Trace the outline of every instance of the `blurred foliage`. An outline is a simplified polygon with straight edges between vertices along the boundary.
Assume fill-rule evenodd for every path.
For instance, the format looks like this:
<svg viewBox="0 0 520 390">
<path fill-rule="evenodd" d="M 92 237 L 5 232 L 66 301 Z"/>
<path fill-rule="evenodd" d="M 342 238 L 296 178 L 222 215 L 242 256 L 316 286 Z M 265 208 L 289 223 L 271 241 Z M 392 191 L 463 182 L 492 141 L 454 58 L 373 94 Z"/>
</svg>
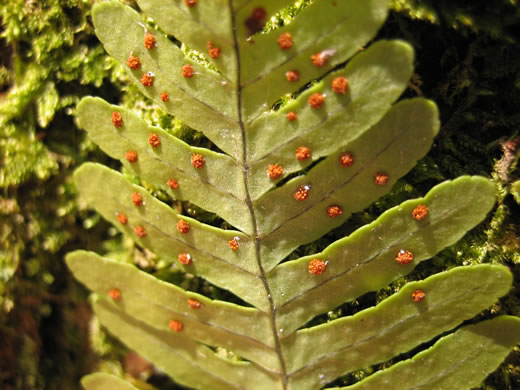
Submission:
<svg viewBox="0 0 520 390">
<path fill-rule="evenodd" d="M 520 10 L 518 6 L 518 0 L 474 0 L 470 1 L 464 0 L 393 0 L 393 9 L 404 14 L 411 19 L 419 19 L 442 25 L 441 27 L 458 29 L 461 34 L 465 34 L 470 31 L 487 33 L 494 38 L 505 39 L 513 41 L 520 25 Z"/>
<path fill-rule="evenodd" d="M 94 36 L 88 13 L 94 1 L 37 1 L 9 0 L 0 7 L 1 30 L 0 35 L 0 191 L 0 338 L 5 343 L 0 350 L 0 389 L 77 389 L 78 378 L 92 367 L 95 355 L 89 352 L 87 333 L 90 314 L 83 291 L 71 281 L 61 258 L 69 246 L 76 247 L 78 241 L 88 245 L 82 224 L 87 227 L 90 215 L 76 200 L 76 192 L 69 178 L 75 166 L 86 158 L 108 162 L 77 129 L 73 121 L 74 106 L 81 96 L 99 91 L 109 96 L 118 97 L 118 65 L 106 55 Z M 106 225 L 93 235 L 99 246 L 106 238 Z"/>
<path fill-rule="evenodd" d="M 224 294 L 200 280 L 168 272 L 154 256 L 141 250 L 78 201 L 70 174 L 83 160 L 96 161 L 118 168 L 119 164 L 101 153 L 77 127 L 74 118 L 75 105 L 81 96 L 92 94 L 129 107 L 153 124 L 158 124 L 190 143 L 207 146 L 208 140 L 176 119 L 165 114 L 129 84 L 121 66 L 106 55 L 94 34 L 89 11 L 95 0 L 5 0 L 0 8 L 0 184 L 0 374 L 0 389 L 77 389 L 79 377 L 97 367 L 118 375 L 131 375 L 139 388 L 150 388 L 146 381 L 161 389 L 178 388 L 102 331 L 91 315 L 85 290 L 73 281 L 63 263 L 63 254 L 73 249 L 84 248 L 106 253 L 123 261 L 131 261 L 163 278 L 211 295 Z M 485 262 L 505 264 L 516 274 L 514 291 L 482 315 L 488 317 L 507 313 L 520 315 L 520 206 L 513 196 L 520 198 L 519 138 L 520 128 L 520 49 L 514 33 L 520 22 L 520 10 L 516 0 L 476 1 L 454 0 L 393 0 L 393 12 L 377 38 L 403 38 L 416 47 L 416 71 L 405 97 L 423 95 L 437 101 L 442 115 L 442 129 L 430 153 L 385 197 L 310 247 L 299 247 L 298 256 L 320 250 L 334 240 L 375 219 L 381 212 L 411 197 L 421 196 L 437 183 L 464 174 L 481 174 L 495 180 L 499 200 L 496 208 L 486 221 L 456 245 L 447 249 L 386 289 L 361 297 L 319 317 L 316 321 L 326 321 L 361 310 L 382 300 L 396 291 L 408 280 L 415 279 L 458 265 Z M 520 351 L 518 347 L 481 389 L 520 389 Z M 143 182 L 159 198 L 209 223 L 222 223 L 191 204 L 175 204 L 163 194 Z M 295 13 L 311 1 L 304 0 L 297 7 L 282 12 L 272 19 L 268 29 L 288 22 Z M 367 368 L 336 381 L 335 385 L 352 384 L 375 369 Z"/>
<path fill-rule="evenodd" d="M 513 195 L 518 203 L 520 204 L 520 180 L 517 180 L 516 182 L 512 184 L 511 189 Z"/>
</svg>

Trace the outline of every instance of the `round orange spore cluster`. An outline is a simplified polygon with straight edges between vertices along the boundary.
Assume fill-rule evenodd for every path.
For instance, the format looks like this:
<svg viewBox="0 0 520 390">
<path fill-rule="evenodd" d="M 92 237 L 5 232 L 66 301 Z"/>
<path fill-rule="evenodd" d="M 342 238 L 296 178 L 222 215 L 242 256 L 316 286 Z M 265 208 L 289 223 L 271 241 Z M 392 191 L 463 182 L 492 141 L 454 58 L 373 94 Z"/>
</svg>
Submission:
<svg viewBox="0 0 520 390">
<path fill-rule="evenodd" d="M 169 323 L 169 327 L 172 331 L 177 332 L 181 332 L 183 329 L 183 324 L 179 321 L 175 320 L 171 320 Z"/>
<path fill-rule="evenodd" d="M 314 66 L 318 67 L 322 67 L 326 65 L 327 61 L 327 56 L 320 52 L 321 53 L 316 53 L 311 55 L 311 59 Z"/>
<path fill-rule="evenodd" d="M 117 212 L 116 217 L 121 224 L 126 225 L 128 223 L 128 219 L 126 215 L 123 213 L 118 213 Z"/>
<path fill-rule="evenodd" d="M 354 161 L 354 157 L 351 153 L 347 152 L 340 155 L 339 160 L 340 164 L 344 167 L 349 167 L 353 165 Z"/>
<path fill-rule="evenodd" d="M 317 109 L 321 108 L 323 106 L 325 99 L 322 93 L 314 93 L 309 97 L 308 102 L 311 107 Z"/>
<path fill-rule="evenodd" d="M 170 179 L 167 181 L 167 185 L 172 189 L 177 189 L 179 186 L 179 184 L 177 180 L 173 179 Z"/>
<path fill-rule="evenodd" d="M 186 253 L 180 253 L 178 256 L 178 260 L 181 264 L 186 265 L 190 265 L 192 261 L 191 259 L 191 255 L 190 255 Z"/>
<path fill-rule="evenodd" d="M 299 81 L 300 77 L 300 75 L 298 71 L 294 70 L 290 71 L 287 71 L 285 74 L 286 79 L 290 82 L 295 82 Z"/>
<path fill-rule="evenodd" d="M 198 300 L 190 298 L 189 297 L 187 301 L 189 306 L 194 309 L 198 309 L 201 308 L 202 304 Z"/>
<path fill-rule="evenodd" d="M 197 4 L 197 0 L 184 0 L 185 3 L 187 7 L 191 8 L 195 6 Z"/>
<path fill-rule="evenodd" d="M 123 119 L 121 113 L 117 112 L 113 112 L 112 115 L 112 119 L 111 117 L 112 122 L 115 127 L 119 128 L 123 126 Z"/>
<path fill-rule="evenodd" d="M 190 231 L 190 227 L 189 223 L 183 220 L 179 220 L 177 224 L 177 229 L 180 233 L 185 234 L 186 234 Z"/>
<path fill-rule="evenodd" d="M 137 236 L 141 238 L 142 238 L 146 237 L 147 233 L 145 229 L 141 226 L 139 225 L 135 227 L 134 231 Z"/>
<path fill-rule="evenodd" d="M 418 289 L 414 291 L 413 291 L 412 295 L 411 295 L 414 302 L 420 302 L 425 299 L 425 294 L 423 290 Z"/>
<path fill-rule="evenodd" d="M 109 289 L 108 296 L 115 301 L 119 301 L 121 299 L 122 295 L 120 290 L 116 288 Z"/>
<path fill-rule="evenodd" d="M 286 116 L 289 121 L 295 121 L 297 118 L 297 114 L 294 112 L 288 112 Z"/>
<path fill-rule="evenodd" d="M 418 205 L 413 209 L 412 214 L 413 218 L 417 220 L 422 220 L 426 218 L 428 214 L 428 207 L 425 205 Z"/>
<path fill-rule="evenodd" d="M 343 210 L 340 206 L 336 205 L 334 205 L 327 208 L 327 214 L 330 218 L 334 218 L 340 216 L 341 214 L 342 216 Z"/>
<path fill-rule="evenodd" d="M 307 199 L 309 193 L 310 187 L 307 185 L 303 185 L 305 186 L 300 186 L 297 191 L 293 194 L 294 199 L 295 199 L 298 201 L 302 201 L 306 199 Z"/>
<path fill-rule="evenodd" d="M 381 186 L 387 184 L 389 177 L 387 174 L 383 173 L 376 173 L 374 177 L 374 183 Z"/>
<path fill-rule="evenodd" d="M 341 76 L 340 76 L 333 79 L 331 85 L 333 92 L 337 94 L 344 94 L 347 92 L 349 85 L 348 81 L 345 77 Z"/>
<path fill-rule="evenodd" d="M 301 161 L 307 160 L 307 159 L 311 157 L 311 150 L 307 147 L 303 146 L 299 146 L 301 147 L 298 147 L 295 153 L 296 158 Z"/>
<path fill-rule="evenodd" d="M 125 152 L 125 157 L 128 162 L 133 163 L 137 162 L 138 158 L 138 155 L 136 151 L 132 150 Z"/>
<path fill-rule="evenodd" d="M 281 34 L 278 39 L 278 45 L 282 50 L 286 50 L 290 49 L 293 45 L 293 40 L 291 34 L 287 32 L 286 32 L 282 34 Z"/>
<path fill-rule="evenodd" d="M 153 49 L 156 45 L 156 38 L 151 34 L 147 32 L 144 36 L 144 45 L 147 50 L 149 50 Z"/>
<path fill-rule="evenodd" d="M 157 134 L 153 133 L 151 133 L 148 138 L 148 141 L 151 146 L 155 148 L 156 147 L 160 146 L 161 142 L 159 137 Z"/>
<path fill-rule="evenodd" d="M 208 49 L 208 53 L 211 58 L 216 59 L 220 57 L 221 53 L 221 49 L 218 47 L 213 47 L 215 48 Z"/>
<path fill-rule="evenodd" d="M 192 154 L 191 158 L 191 162 L 192 166 L 198 169 L 203 168 L 205 165 L 205 161 L 203 156 L 199 154 Z"/>
<path fill-rule="evenodd" d="M 141 194 L 137 192 L 134 192 L 131 197 L 132 203 L 137 206 L 141 206 L 143 203 L 143 199 Z"/>
<path fill-rule="evenodd" d="M 184 64 L 182 68 L 182 76 L 185 78 L 191 78 L 193 77 L 194 71 L 192 65 L 188 64 Z"/>
<path fill-rule="evenodd" d="M 146 87 L 149 87 L 153 85 L 153 76 L 151 72 L 150 72 L 143 74 L 140 81 L 141 81 L 141 84 Z"/>
<path fill-rule="evenodd" d="M 235 239 L 233 239 L 228 242 L 229 247 L 233 250 L 237 250 L 239 247 L 239 242 Z"/>
<path fill-rule="evenodd" d="M 322 260 L 318 259 L 314 259 L 309 262 L 308 269 L 310 273 L 314 275 L 318 275 L 322 274 L 326 271 L 327 265 L 327 263 Z"/>
<path fill-rule="evenodd" d="M 283 173 L 283 168 L 281 165 L 277 164 L 272 164 L 268 166 L 267 173 L 270 179 L 276 179 L 280 177 Z"/>
<path fill-rule="evenodd" d="M 216 47 L 214 46 L 212 41 L 209 41 L 207 47 L 208 45 L 208 54 L 209 54 L 211 58 L 216 59 L 220 57 L 221 53 L 221 49 L 218 47 Z"/>
<path fill-rule="evenodd" d="M 414 258 L 414 256 L 411 252 L 407 250 L 401 249 L 397 254 L 395 258 L 395 261 L 402 265 L 406 265 L 412 262 Z"/>
<path fill-rule="evenodd" d="M 138 57 L 133 55 L 130 55 L 127 60 L 127 66 L 132 69 L 134 70 L 139 69 L 141 65 L 140 61 Z"/>
<path fill-rule="evenodd" d="M 160 99 L 164 102 L 168 102 L 169 100 L 169 96 L 166 92 L 162 92 L 160 95 Z"/>
</svg>

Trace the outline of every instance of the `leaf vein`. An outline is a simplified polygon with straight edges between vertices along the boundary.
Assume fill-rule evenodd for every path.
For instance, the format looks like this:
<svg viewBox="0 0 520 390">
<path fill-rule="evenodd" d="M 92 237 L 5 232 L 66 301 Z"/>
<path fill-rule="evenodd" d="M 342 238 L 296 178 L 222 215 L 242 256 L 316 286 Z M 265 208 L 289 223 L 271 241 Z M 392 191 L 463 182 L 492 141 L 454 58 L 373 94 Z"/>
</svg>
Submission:
<svg viewBox="0 0 520 390">
<path fill-rule="evenodd" d="M 339 20 L 335 27 L 329 30 L 324 32 L 308 45 L 302 47 L 301 51 L 297 51 L 292 55 L 288 56 L 285 60 L 276 66 L 271 68 L 256 78 L 249 81 L 242 85 L 243 88 L 247 87 L 261 80 L 271 73 L 282 67 L 295 58 L 301 55 L 305 51 L 315 46 L 325 37 L 333 33 L 350 19 L 349 17 L 346 17 L 340 20 Z"/>
<path fill-rule="evenodd" d="M 222 262 L 235 268 L 256 278 L 259 278 L 259 276 L 241 267 L 234 263 L 219 257 L 214 254 L 214 252 L 207 252 L 196 247 L 176 237 L 172 237 L 172 236 L 165 232 L 155 224 L 147 220 L 145 220 L 146 225 L 150 226 L 154 229 L 161 235 L 165 237 L 169 240 L 175 241 L 195 251 L 203 254 L 216 260 L 217 261 Z M 110 197 L 115 203 L 119 203 L 119 199 L 114 197 Z"/>
<path fill-rule="evenodd" d="M 407 317 L 401 320 L 389 327 L 385 327 L 382 331 L 364 339 L 362 339 L 343 347 L 335 351 L 326 354 L 321 356 L 289 374 L 291 376 L 305 369 L 306 368 L 311 367 L 317 364 L 321 361 L 326 359 L 336 354 L 347 350 L 360 344 L 370 341 L 379 337 L 383 336 L 390 331 L 395 329 L 404 324 L 416 318 L 424 316 L 425 312 L 421 312 Z M 479 290 L 479 288 L 473 288 L 467 292 L 458 295 L 448 300 L 446 300 L 442 303 L 448 303 L 456 301 L 462 298 L 468 294 Z M 437 308 L 442 307 L 448 305 L 436 304 L 438 305 L 429 306 L 427 312 L 433 312 Z"/>
<path fill-rule="evenodd" d="M 393 247 L 395 247 L 395 243 L 393 243 L 385 247 L 380 250 L 373 255 L 369 257 L 364 261 L 348 268 L 347 269 L 324 280 L 318 284 L 314 286 L 303 291 L 286 302 L 277 308 L 280 309 L 284 307 L 293 301 L 303 296 L 308 292 L 318 288 L 332 280 L 336 279 L 343 276 L 348 273 L 354 269 L 359 267 L 370 263 L 379 257 L 385 254 Z M 422 230 L 430 226 L 433 226 L 434 224 L 425 221 L 421 226 L 407 234 L 409 238 L 410 237 L 418 233 Z M 442 220 L 451 214 L 455 209 L 449 211 L 444 213 L 439 216 L 439 220 Z"/>
<path fill-rule="evenodd" d="M 154 300 L 149 299 L 146 295 L 140 293 L 132 289 L 130 293 L 138 296 L 145 301 L 150 303 L 155 306 L 180 316 L 196 321 L 213 328 L 219 329 L 226 332 L 236 336 L 243 337 L 253 342 L 261 345 L 270 350 L 274 351 L 274 348 L 270 346 L 251 336 L 244 334 L 238 333 L 222 326 L 209 322 L 204 321 L 196 317 L 183 313 L 176 311 L 165 305 L 161 304 Z"/>
<path fill-rule="evenodd" d="M 314 207 L 318 204 L 322 202 L 331 197 L 334 193 L 338 191 L 350 183 L 354 179 L 365 171 L 371 163 L 373 163 L 378 157 L 392 146 L 399 139 L 405 134 L 403 132 L 396 137 L 391 140 L 388 144 L 377 153 L 374 156 L 370 161 L 370 162 L 366 164 L 357 171 L 347 180 L 323 195 L 320 199 L 318 199 L 311 203 L 305 208 L 293 216 L 280 223 L 280 225 L 274 229 L 269 233 L 262 238 L 268 237 L 273 234 L 280 229 L 287 223 L 295 219 L 304 214 Z"/>
<path fill-rule="evenodd" d="M 158 158 L 157 155 L 153 154 L 148 150 L 144 148 L 144 151 L 148 157 L 154 160 L 167 167 L 180 172 L 191 179 L 198 181 L 204 184 L 209 186 L 217 192 L 224 195 L 228 195 L 240 202 L 244 202 L 246 200 L 240 198 L 234 194 L 230 192 L 224 190 L 218 187 L 214 184 L 208 181 L 204 180 L 197 176 L 188 173 L 187 171 L 172 164 L 168 161 L 163 159 Z M 132 145 L 139 147 L 139 145 L 135 143 L 127 137 L 118 133 L 119 132 L 114 131 L 114 133 L 120 136 Z M 234 163 L 236 161 L 233 159 Z"/>
</svg>

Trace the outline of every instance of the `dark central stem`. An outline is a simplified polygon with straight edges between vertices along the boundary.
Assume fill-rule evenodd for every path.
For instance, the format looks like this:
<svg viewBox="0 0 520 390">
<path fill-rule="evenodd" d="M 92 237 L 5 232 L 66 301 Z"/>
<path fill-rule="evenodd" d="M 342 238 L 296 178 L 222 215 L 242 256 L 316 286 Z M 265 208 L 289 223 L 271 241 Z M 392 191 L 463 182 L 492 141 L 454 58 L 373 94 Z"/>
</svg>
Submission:
<svg viewBox="0 0 520 390">
<path fill-rule="evenodd" d="M 249 189 L 249 169 L 247 155 L 247 136 L 242 116 L 242 91 L 240 53 L 238 45 L 237 28 L 235 17 L 235 12 L 233 11 L 232 0 L 229 0 L 229 4 L 232 21 L 234 48 L 237 65 L 237 95 L 238 119 L 242 137 L 242 154 L 243 174 L 246 197 L 246 201 L 251 217 L 253 228 L 255 243 L 255 254 L 259 269 L 260 275 L 269 303 L 269 310 L 271 326 L 275 343 L 275 348 L 280 364 L 283 388 L 285 390 L 287 389 L 287 383 L 288 379 L 286 367 L 281 348 L 280 339 L 278 335 L 278 330 L 276 324 L 276 310 L 269 285 L 266 276 L 261 259 L 260 244 L 260 239 L 258 233 L 257 221 Z"/>
</svg>

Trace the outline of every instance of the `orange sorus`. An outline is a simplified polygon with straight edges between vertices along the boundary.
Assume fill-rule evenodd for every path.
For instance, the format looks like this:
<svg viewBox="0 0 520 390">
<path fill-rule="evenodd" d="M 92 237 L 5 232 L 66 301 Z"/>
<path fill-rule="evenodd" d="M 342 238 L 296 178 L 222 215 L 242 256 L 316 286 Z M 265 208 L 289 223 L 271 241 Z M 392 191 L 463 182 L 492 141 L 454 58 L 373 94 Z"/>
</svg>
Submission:
<svg viewBox="0 0 520 390">
<path fill-rule="evenodd" d="M 135 227 L 134 231 L 137 236 L 141 238 L 145 237 L 147 234 L 146 229 L 145 231 L 144 227 L 138 225 L 138 226 Z"/>
<path fill-rule="evenodd" d="M 179 184 L 177 180 L 173 179 L 170 179 L 167 181 L 167 185 L 172 189 L 177 189 L 179 186 Z"/>
<path fill-rule="evenodd" d="M 417 220 L 422 220 L 426 218 L 428 214 L 428 207 L 425 205 L 418 205 L 413 209 L 412 214 L 413 218 Z"/>
<path fill-rule="evenodd" d="M 352 166 L 354 162 L 354 158 L 352 154 L 347 152 L 342 154 L 341 154 L 339 158 L 340 164 L 344 167 L 348 167 Z"/>
<path fill-rule="evenodd" d="M 116 213 L 116 217 L 121 224 L 126 225 L 128 222 L 128 220 L 127 216 L 123 213 Z"/>
<path fill-rule="evenodd" d="M 276 179 L 280 177 L 283 173 L 283 169 L 281 165 L 277 164 L 272 164 L 270 165 L 269 165 L 267 170 L 268 176 L 272 179 Z"/>
<path fill-rule="evenodd" d="M 412 298 L 414 302 L 420 302 L 425 299 L 425 294 L 423 290 L 417 289 L 412 294 Z"/>
<path fill-rule="evenodd" d="M 327 215 L 332 218 L 338 217 L 338 216 L 342 215 L 343 211 L 343 209 L 339 206 L 335 205 L 327 208 Z"/>
<path fill-rule="evenodd" d="M 285 50 L 290 49 L 293 45 L 293 40 L 291 34 L 287 32 L 285 32 L 280 35 L 278 39 L 278 44 L 280 48 L 280 49 Z"/>
<path fill-rule="evenodd" d="M 322 93 L 314 93 L 309 97 L 308 102 L 311 107 L 317 109 L 321 108 L 323 106 L 325 99 Z"/>
<path fill-rule="evenodd" d="M 299 201 L 303 201 L 303 200 L 307 199 L 311 186 L 309 185 L 302 185 L 304 186 L 300 186 L 296 192 L 293 195 L 294 198 Z"/>
<path fill-rule="evenodd" d="M 199 169 L 204 167 L 205 165 L 205 161 L 203 156 L 199 154 L 192 154 L 191 159 L 191 163 L 193 166 L 194 167 Z"/>
<path fill-rule="evenodd" d="M 178 260 L 181 264 L 186 265 L 190 265 L 192 261 L 191 256 L 190 254 L 184 253 L 180 253 L 178 256 Z"/>
<path fill-rule="evenodd" d="M 191 308 L 198 309 L 202 306 L 201 302 L 197 301 L 199 300 L 189 298 L 188 301 L 187 299 L 188 304 Z"/>
<path fill-rule="evenodd" d="M 145 48 L 149 50 L 153 49 L 156 45 L 156 41 L 155 36 L 147 32 L 144 36 L 144 44 Z"/>
<path fill-rule="evenodd" d="M 169 323 L 169 328 L 174 331 L 177 332 L 181 332 L 183 329 L 183 324 L 179 321 L 175 320 L 171 320 Z"/>
<path fill-rule="evenodd" d="M 115 127 L 119 128 L 123 126 L 123 122 L 122 115 L 118 112 L 113 112 L 112 115 L 112 122 Z"/>
<path fill-rule="evenodd" d="M 302 161 L 307 159 L 311 157 L 311 151 L 308 147 L 302 146 L 301 146 L 297 148 L 295 155 L 298 160 Z"/>
<path fill-rule="evenodd" d="M 161 142 L 159 137 L 157 134 L 153 133 L 151 133 L 148 138 L 148 141 L 151 146 L 155 148 L 156 147 L 160 146 Z"/>
<path fill-rule="evenodd" d="M 407 250 L 401 249 L 397 254 L 395 258 L 395 261 L 402 265 L 406 265 L 413 261 L 414 257 L 414 256 L 411 252 Z"/>
<path fill-rule="evenodd" d="M 131 197 L 132 203 L 137 206 L 141 206 L 143 203 L 143 199 L 141 194 L 137 192 L 134 192 Z"/>
<path fill-rule="evenodd" d="M 138 155 L 136 151 L 132 150 L 125 152 L 125 157 L 129 163 L 135 163 L 138 159 Z"/>
<path fill-rule="evenodd" d="M 141 65 L 139 58 L 133 55 L 130 55 L 127 60 L 127 66 L 134 70 L 139 69 Z"/>
<path fill-rule="evenodd" d="M 290 112 L 286 114 L 286 116 L 289 121 L 293 121 L 297 119 L 297 114 L 294 112 Z"/>
<path fill-rule="evenodd" d="M 290 70 L 292 71 L 287 71 L 285 74 L 286 79 L 290 82 L 295 82 L 299 81 L 300 77 L 300 76 L 299 72 L 295 70 Z"/>
<path fill-rule="evenodd" d="M 388 181 L 389 177 L 387 174 L 383 173 L 376 173 L 374 176 L 374 181 L 376 185 L 385 185 Z"/>
<path fill-rule="evenodd" d="M 186 234 L 190 231 L 190 227 L 189 223 L 183 220 L 179 220 L 177 224 L 177 229 L 180 233 L 185 234 Z"/>
<path fill-rule="evenodd" d="M 344 76 L 340 76 L 333 79 L 331 84 L 333 92 L 337 93 L 338 94 L 345 94 L 348 89 L 349 85 L 348 81 Z"/>
<path fill-rule="evenodd" d="M 142 75 L 141 80 L 142 85 L 146 87 L 149 87 L 153 85 L 153 78 L 154 74 L 151 72 L 149 72 Z"/>
<path fill-rule="evenodd" d="M 184 64 L 182 68 L 182 76 L 185 78 L 191 78 L 193 77 L 194 71 L 192 65 L 188 64 Z"/>
<path fill-rule="evenodd" d="M 318 259 L 315 259 L 311 260 L 308 266 L 308 269 L 311 274 L 318 275 L 323 274 L 326 270 L 327 267 L 327 263 L 322 260 Z"/>
<path fill-rule="evenodd" d="M 234 238 L 228 242 L 229 247 L 233 250 L 237 250 L 239 247 L 239 239 L 240 238 L 236 237 Z"/>
<path fill-rule="evenodd" d="M 108 293 L 109 297 L 115 301 L 119 301 L 121 299 L 122 295 L 120 290 L 116 288 L 111 288 Z"/>
</svg>

